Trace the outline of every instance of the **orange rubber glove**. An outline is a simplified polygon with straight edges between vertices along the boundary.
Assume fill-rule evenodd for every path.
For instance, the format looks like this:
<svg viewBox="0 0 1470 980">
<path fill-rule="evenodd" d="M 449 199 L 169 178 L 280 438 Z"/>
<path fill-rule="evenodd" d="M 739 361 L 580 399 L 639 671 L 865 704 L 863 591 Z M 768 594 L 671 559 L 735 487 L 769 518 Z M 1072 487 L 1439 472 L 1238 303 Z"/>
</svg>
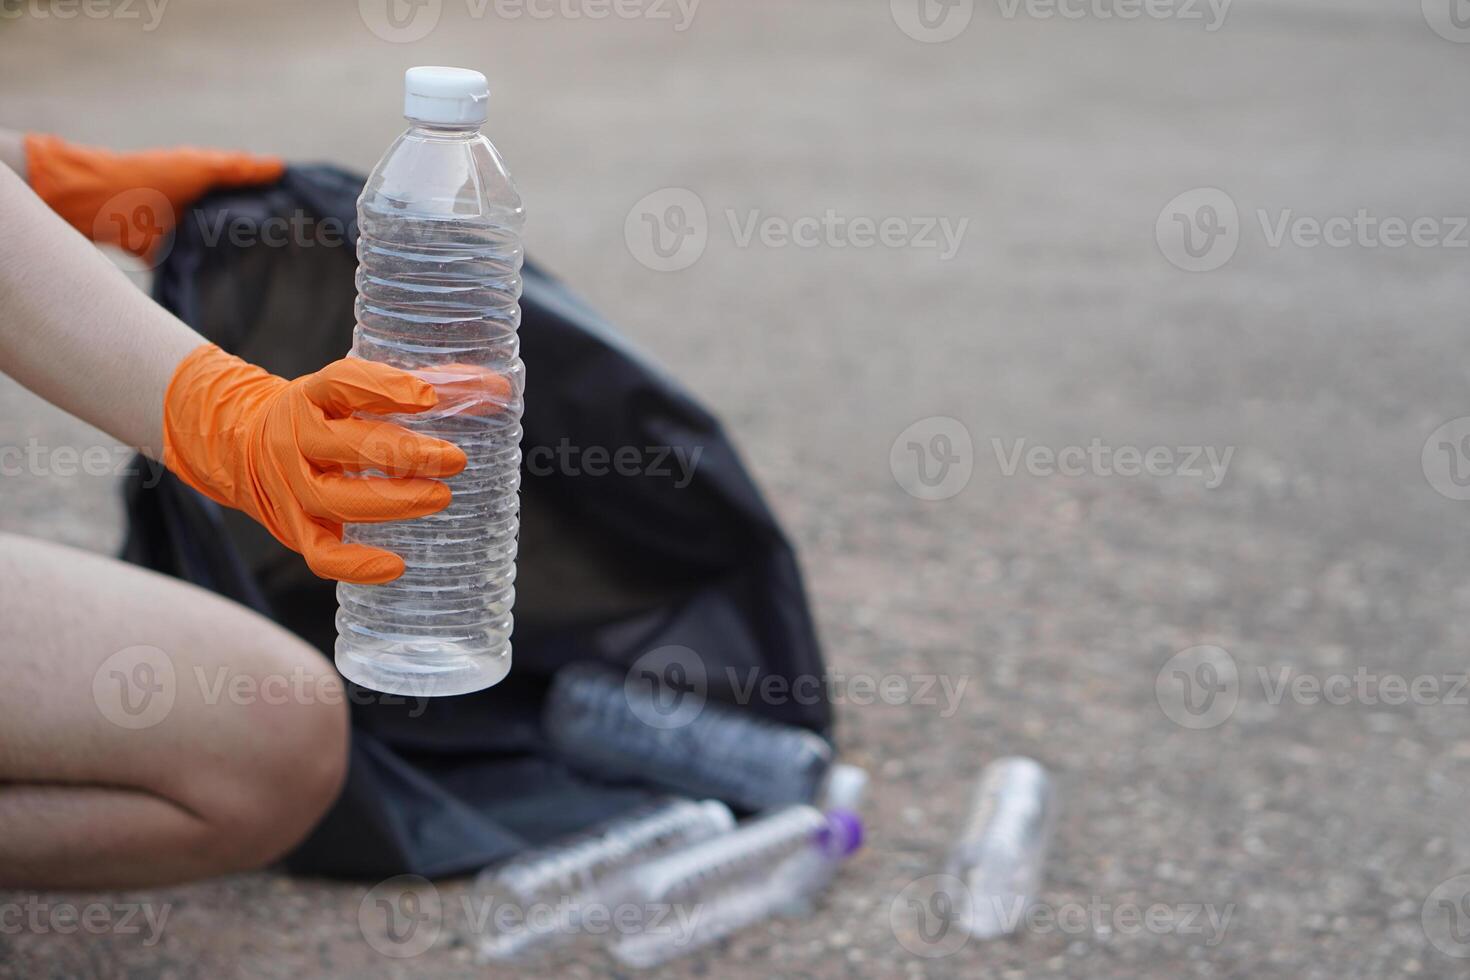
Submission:
<svg viewBox="0 0 1470 980">
<path fill-rule="evenodd" d="M 404 571 L 403 559 L 387 551 L 342 542 L 342 524 L 404 520 L 435 513 L 450 503 L 450 489 L 437 478 L 455 476 L 467 463 L 460 448 L 387 422 L 355 417 L 355 413 L 418 413 L 438 405 L 436 387 L 406 371 L 353 358 L 340 359 L 315 373 L 289 382 L 207 344 L 188 354 L 174 372 L 164 403 L 164 464 L 186 483 L 218 502 L 242 510 L 265 526 L 281 543 L 301 553 L 317 576 L 362 584 L 378 584 L 398 578 Z M 349 475 L 364 469 L 380 470 L 387 478 Z"/>
<path fill-rule="evenodd" d="M 34 190 L 59 216 L 95 242 L 115 245 L 146 260 L 176 222 L 178 214 L 210 189 L 272 182 L 280 177 L 285 167 L 279 159 L 234 152 L 183 147 L 124 153 L 71 144 L 53 135 L 30 133 L 24 138 L 28 181 Z"/>
</svg>

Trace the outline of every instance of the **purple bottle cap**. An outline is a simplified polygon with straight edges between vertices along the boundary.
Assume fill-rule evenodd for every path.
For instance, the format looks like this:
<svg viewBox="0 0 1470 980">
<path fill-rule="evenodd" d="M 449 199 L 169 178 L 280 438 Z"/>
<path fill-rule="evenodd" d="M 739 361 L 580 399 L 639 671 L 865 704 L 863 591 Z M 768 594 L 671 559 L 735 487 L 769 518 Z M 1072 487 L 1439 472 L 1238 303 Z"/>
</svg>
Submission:
<svg viewBox="0 0 1470 980">
<path fill-rule="evenodd" d="M 818 844 L 830 855 L 841 858 L 849 856 L 860 848 L 864 841 L 864 827 L 861 817 L 854 811 L 839 808 L 826 811 L 827 826 L 818 834 Z"/>
</svg>

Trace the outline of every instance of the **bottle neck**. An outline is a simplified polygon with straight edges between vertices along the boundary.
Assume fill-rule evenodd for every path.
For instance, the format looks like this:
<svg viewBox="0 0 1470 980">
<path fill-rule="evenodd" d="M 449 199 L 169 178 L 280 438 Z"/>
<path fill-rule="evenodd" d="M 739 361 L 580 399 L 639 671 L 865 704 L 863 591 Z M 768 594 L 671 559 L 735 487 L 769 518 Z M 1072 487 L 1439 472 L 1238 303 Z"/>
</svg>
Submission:
<svg viewBox="0 0 1470 980">
<path fill-rule="evenodd" d="M 409 119 L 411 133 L 423 139 L 447 141 L 465 141 L 475 139 L 480 133 L 480 123 L 462 124 L 450 124 L 428 123 L 413 119 Z"/>
</svg>

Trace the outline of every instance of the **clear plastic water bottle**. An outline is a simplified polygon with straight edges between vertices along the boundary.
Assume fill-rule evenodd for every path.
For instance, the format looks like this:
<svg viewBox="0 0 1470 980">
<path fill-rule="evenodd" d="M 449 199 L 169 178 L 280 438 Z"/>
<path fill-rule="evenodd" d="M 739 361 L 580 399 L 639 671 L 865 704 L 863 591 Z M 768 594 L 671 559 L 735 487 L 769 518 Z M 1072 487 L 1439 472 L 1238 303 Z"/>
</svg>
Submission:
<svg viewBox="0 0 1470 980">
<path fill-rule="evenodd" d="M 604 889 L 609 880 L 628 866 L 730 831 L 736 824 L 731 812 L 722 802 L 666 798 L 651 803 L 566 840 L 524 854 L 481 873 L 476 882 L 475 897 L 484 906 L 475 910 L 483 922 L 479 945 L 481 957 L 488 960 L 515 960 L 568 941 L 578 933 L 583 919 L 594 904 L 615 905 L 615 897 Z"/>
<path fill-rule="evenodd" d="M 445 511 L 412 521 L 347 525 L 344 539 L 398 553 L 407 564 L 404 576 L 383 586 L 338 585 L 336 665 L 352 681 L 375 690 L 417 696 L 457 695 L 494 685 L 510 671 L 514 566 L 517 547 L 524 368 L 519 356 L 523 208 L 505 164 L 479 128 L 486 118 L 488 87 L 483 74 L 458 68 L 418 67 L 405 74 L 405 111 L 410 124 L 373 170 L 358 202 L 357 321 L 351 355 L 410 370 L 437 386 L 441 404 L 426 413 L 386 416 L 387 421 L 457 444 L 469 457 L 464 473 L 448 481 L 453 497 Z"/>
<path fill-rule="evenodd" d="M 870 778 L 867 771 L 854 764 L 837 763 L 830 767 L 819 797 L 818 808 L 828 814 L 844 811 L 861 816 Z M 777 913 L 784 916 L 804 917 L 814 912 L 817 899 L 840 868 L 840 863 L 828 861 L 820 851 L 810 850 L 798 859 L 806 864 L 806 870 L 795 872 L 805 880 L 801 887 L 792 890 L 791 897 Z"/>
<path fill-rule="evenodd" d="M 631 868 L 616 882 L 624 899 L 646 913 L 638 928 L 624 929 L 610 945 L 613 956 L 626 965 L 639 968 L 654 966 L 709 944 L 754 923 L 784 912 L 794 900 L 825 887 L 836 868 L 863 844 L 862 820 L 849 811 L 835 810 L 825 814 L 810 805 L 793 805 L 753 818 L 734 831 Z"/>
<path fill-rule="evenodd" d="M 981 772 L 969 818 L 950 853 L 946 871 L 965 885 L 955 903 L 957 920 L 974 938 L 990 939 L 1015 931 L 1040 886 L 1055 820 L 1056 796 L 1053 780 L 1040 764 L 1025 757 L 1007 757 L 994 761 Z"/>
<path fill-rule="evenodd" d="M 712 797 L 751 811 L 815 799 L 832 760 L 832 747 L 824 738 L 806 729 L 778 724 L 711 700 L 690 718 L 667 727 L 652 722 L 660 717 L 656 693 L 643 684 L 626 684 L 622 673 L 601 663 L 575 663 L 558 670 L 543 711 L 543 725 L 552 744 L 571 765 L 596 776 L 647 781 L 690 797 Z"/>
</svg>

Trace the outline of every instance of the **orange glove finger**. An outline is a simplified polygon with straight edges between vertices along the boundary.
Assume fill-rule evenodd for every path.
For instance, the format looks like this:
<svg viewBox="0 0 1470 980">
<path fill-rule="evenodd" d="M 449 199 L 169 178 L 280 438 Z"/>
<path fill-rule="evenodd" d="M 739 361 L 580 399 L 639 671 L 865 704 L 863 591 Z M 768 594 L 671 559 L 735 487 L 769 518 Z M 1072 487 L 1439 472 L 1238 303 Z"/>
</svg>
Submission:
<svg viewBox="0 0 1470 980">
<path fill-rule="evenodd" d="M 376 470 L 393 477 L 415 477 L 442 478 L 455 476 L 463 470 L 467 461 L 463 450 L 451 443 L 413 432 L 393 423 L 356 418 L 322 419 L 319 425 L 304 426 L 299 435 L 302 452 L 321 469 L 337 468 L 346 471 Z"/>
<path fill-rule="evenodd" d="M 349 357 L 335 362 L 303 380 L 305 394 L 312 402 L 321 407 L 329 418 L 345 418 L 356 412 L 375 414 L 413 414 L 432 408 L 439 402 L 433 386 L 406 371 L 383 364 Z"/>
<path fill-rule="evenodd" d="M 400 557 L 389 552 L 354 543 L 342 542 L 340 526 L 328 526 L 310 519 L 303 513 L 290 520 L 302 554 L 312 572 L 320 577 L 357 584 L 371 585 L 382 584 L 398 578 L 403 574 L 406 566 Z"/>
<path fill-rule="evenodd" d="M 335 523 L 376 523 L 411 519 L 426 516 L 444 509 L 451 501 L 451 490 L 441 481 L 425 479 L 392 479 L 350 476 L 338 473 L 319 473 L 308 477 L 299 494 L 300 502 L 311 516 Z"/>
<path fill-rule="evenodd" d="M 181 171 L 192 169 L 196 179 L 205 178 L 208 182 L 204 188 L 249 186 L 272 182 L 279 179 L 284 172 L 284 163 L 278 158 L 225 150 L 180 147 L 173 150 L 155 151 L 170 156 L 171 165 Z"/>
</svg>

